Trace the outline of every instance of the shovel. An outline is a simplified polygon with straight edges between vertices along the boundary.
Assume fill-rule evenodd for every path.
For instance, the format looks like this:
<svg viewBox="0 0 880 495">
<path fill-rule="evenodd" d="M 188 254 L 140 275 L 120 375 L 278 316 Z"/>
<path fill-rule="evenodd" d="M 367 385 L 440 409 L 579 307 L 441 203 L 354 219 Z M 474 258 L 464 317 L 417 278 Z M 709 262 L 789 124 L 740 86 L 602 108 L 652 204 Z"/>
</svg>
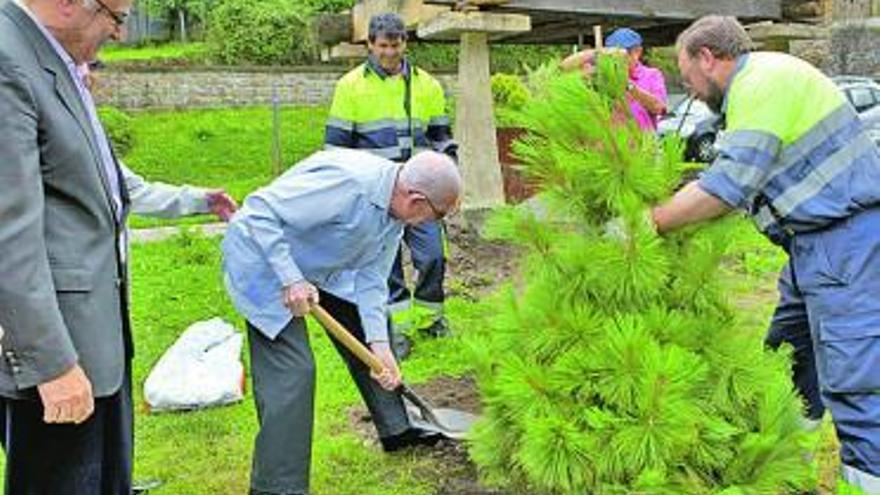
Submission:
<svg viewBox="0 0 880 495">
<path fill-rule="evenodd" d="M 477 419 L 475 415 L 455 409 L 435 408 L 428 402 L 417 394 L 406 383 L 402 382 L 395 391 L 414 405 L 416 410 L 411 418 L 416 426 L 438 432 L 448 438 L 456 440 L 464 439 L 469 429 Z M 329 332 L 361 361 L 371 369 L 374 374 L 381 374 L 385 368 L 384 364 L 346 329 L 319 305 L 314 305 L 311 310 L 312 314 L 320 323 Z"/>
</svg>

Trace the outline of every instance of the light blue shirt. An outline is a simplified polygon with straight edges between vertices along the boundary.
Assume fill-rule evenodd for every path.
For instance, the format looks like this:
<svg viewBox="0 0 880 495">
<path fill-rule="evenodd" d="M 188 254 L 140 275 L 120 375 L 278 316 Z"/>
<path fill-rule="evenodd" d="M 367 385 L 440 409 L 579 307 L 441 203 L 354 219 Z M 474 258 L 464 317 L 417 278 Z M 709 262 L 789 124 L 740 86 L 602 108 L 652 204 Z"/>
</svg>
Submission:
<svg viewBox="0 0 880 495">
<path fill-rule="evenodd" d="M 388 341 L 385 307 L 388 296 L 387 280 L 403 233 L 404 223 L 391 216 L 390 203 L 400 165 L 364 151 L 341 149 L 316 152 L 267 186 L 250 195 L 231 221 L 222 245 L 224 280 L 235 307 L 256 327 L 268 337 L 274 339 L 291 320 L 292 314 L 282 303 L 282 287 L 301 281 L 308 281 L 323 290 L 357 305 L 367 342 Z"/>
</svg>

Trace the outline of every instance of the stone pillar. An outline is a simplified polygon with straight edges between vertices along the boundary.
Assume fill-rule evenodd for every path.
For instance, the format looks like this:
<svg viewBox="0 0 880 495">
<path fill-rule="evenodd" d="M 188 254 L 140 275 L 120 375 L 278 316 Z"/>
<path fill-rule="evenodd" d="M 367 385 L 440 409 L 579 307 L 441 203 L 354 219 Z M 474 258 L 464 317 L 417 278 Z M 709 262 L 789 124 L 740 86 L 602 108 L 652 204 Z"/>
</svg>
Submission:
<svg viewBox="0 0 880 495">
<path fill-rule="evenodd" d="M 465 189 L 463 207 L 470 210 L 488 208 L 504 203 L 503 179 L 499 162 L 493 112 L 489 65 L 489 39 L 525 32 L 531 29 L 530 17 L 519 14 L 499 14 L 483 12 L 447 12 L 421 23 L 418 32 L 419 38 L 433 40 L 459 40 L 460 46 L 457 102 L 456 107 L 455 137 L 459 144 L 459 156 Z"/>
<path fill-rule="evenodd" d="M 459 70 L 459 90 L 456 107 L 456 139 L 460 143 L 459 158 L 465 184 L 464 208 L 481 208 L 504 204 L 503 181 L 498 156 L 493 111 L 493 100 L 491 92 L 489 62 L 489 45 L 486 33 L 462 33 L 460 41 Z"/>
</svg>

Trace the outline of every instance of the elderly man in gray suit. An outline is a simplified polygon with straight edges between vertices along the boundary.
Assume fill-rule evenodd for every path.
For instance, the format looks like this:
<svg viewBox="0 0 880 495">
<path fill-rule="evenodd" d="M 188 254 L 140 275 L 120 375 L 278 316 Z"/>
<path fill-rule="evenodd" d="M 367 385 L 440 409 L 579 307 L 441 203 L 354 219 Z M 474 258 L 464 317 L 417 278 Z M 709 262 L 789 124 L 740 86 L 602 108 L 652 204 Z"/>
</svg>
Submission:
<svg viewBox="0 0 880 495">
<path fill-rule="evenodd" d="M 7 425 L 0 438 L 6 451 L 6 491 L 11 494 L 121 494 L 130 492 L 132 438 L 130 380 L 131 343 L 127 302 L 124 224 L 128 201 L 122 175 L 95 112 L 94 102 L 77 74 L 76 65 L 94 59 L 97 51 L 106 40 L 120 37 L 132 0 L 9 0 L 0 6 L 0 324 L 4 329 L 0 362 L 0 411 Z"/>
</svg>

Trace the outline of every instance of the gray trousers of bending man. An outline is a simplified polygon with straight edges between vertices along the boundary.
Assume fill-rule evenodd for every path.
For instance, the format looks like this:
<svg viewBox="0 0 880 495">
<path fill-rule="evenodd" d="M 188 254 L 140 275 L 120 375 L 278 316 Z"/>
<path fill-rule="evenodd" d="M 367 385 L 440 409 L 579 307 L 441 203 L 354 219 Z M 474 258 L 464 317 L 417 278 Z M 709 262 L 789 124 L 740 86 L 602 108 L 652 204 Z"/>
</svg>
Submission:
<svg viewBox="0 0 880 495">
<path fill-rule="evenodd" d="M 248 323 L 248 330 L 253 388 L 257 409 L 259 428 L 254 453 L 251 486 L 254 494 L 267 493 L 277 494 L 308 493 L 313 423 L 315 388 L 315 363 L 309 342 L 305 319 L 294 317 L 274 341 Z M 403 402 L 398 394 L 383 389 L 371 376 L 368 368 L 331 336 L 333 342 L 346 364 L 372 417 L 380 438 L 388 438 L 405 432 L 410 426 Z M 322 291 L 320 297 L 322 307 L 363 343 L 364 335 L 359 314 L 354 304 Z"/>
</svg>

